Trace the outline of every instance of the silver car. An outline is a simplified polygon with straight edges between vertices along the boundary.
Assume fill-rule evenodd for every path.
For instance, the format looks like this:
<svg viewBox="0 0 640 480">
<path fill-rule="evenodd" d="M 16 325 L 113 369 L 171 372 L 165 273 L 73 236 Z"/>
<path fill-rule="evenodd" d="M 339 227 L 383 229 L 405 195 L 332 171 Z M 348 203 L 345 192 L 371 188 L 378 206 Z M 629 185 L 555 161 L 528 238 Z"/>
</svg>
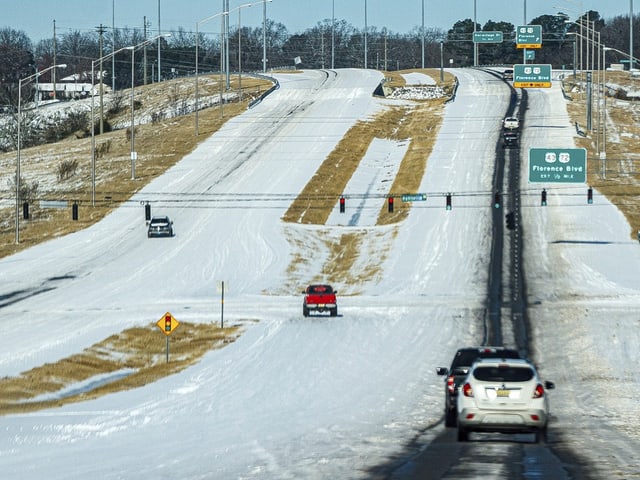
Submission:
<svg viewBox="0 0 640 480">
<path fill-rule="evenodd" d="M 534 433 L 536 443 L 546 438 L 549 410 L 547 391 L 555 387 L 551 381 L 542 383 L 534 366 L 528 360 L 514 359 L 482 359 L 474 363 L 461 387 L 457 400 L 457 413 L 458 441 L 468 441 L 470 432 L 530 433 Z"/>
<path fill-rule="evenodd" d="M 168 216 L 156 216 L 151 219 L 148 226 L 148 231 L 147 233 L 149 238 L 156 237 L 173 237 L 174 233 L 173 227 L 173 223 Z"/>
</svg>

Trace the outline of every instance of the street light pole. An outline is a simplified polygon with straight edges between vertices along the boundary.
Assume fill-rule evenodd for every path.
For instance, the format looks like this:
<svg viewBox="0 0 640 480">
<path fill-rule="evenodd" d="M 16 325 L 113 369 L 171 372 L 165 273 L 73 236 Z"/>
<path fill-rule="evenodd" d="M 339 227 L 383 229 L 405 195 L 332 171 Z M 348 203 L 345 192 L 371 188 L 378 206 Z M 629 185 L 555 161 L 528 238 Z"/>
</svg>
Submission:
<svg viewBox="0 0 640 480">
<path fill-rule="evenodd" d="M 443 47 L 444 42 L 442 39 L 440 42 L 440 84 L 444 83 L 443 67 L 444 67 Z"/>
<path fill-rule="evenodd" d="M 132 47 L 131 48 L 131 108 L 131 128 L 130 126 L 131 134 L 131 180 L 135 180 L 135 163 L 137 159 L 137 153 L 135 149 L 135 116 L 134 101 L 135 79 L 135 70 L 134 66 L 135 52 L 136 49 L 143 47 L 157 39 L 155 37 L 148 40 L 146 40 Z M 158 42 L 160 42 L 161 37 L 167 37 L 171 36 L 171 33 L 157 35 Z"/>
<path fill-rule="evenodd" d="M 134 88 L 135 84 L 134 79 L 134 75 L 135 71 L 134 69 L 135 47 L 131 51 L 131 97 L 130 101 L 131 119 L 130 135 L 131 139 L 131 148 L 130 152 L 131 164 L 131 180 L 135 180 L 135 162 L 136 158 L 135 143 L 135 134 L 134 111 Z"/>
<path fill-rule="evenodd" d="M 368 27 L 367 10 L 367 0 L 365 0 L 364 3 L 364 69 L 367 69 L 368 66 L 367 61 L 368 52 L 367 49 L 367 31 Z"/>
<path fill-rule="evenodd" d="M 91 163 L 92 177 L 92 206 L 95 206 L 96 198 L 96 177 L 95 134 L 95 110 L 94 103 L 95 93 L 94 89 L 95 75 L 95 66 L 97 62 L 103 63 L 101 61 L 110 58 L 114 59 L 116 54 L 126 50 L 132 50 L 134 46 L 127 46 L 114 51 L 96 60 L 92 61 L 92 70 L 91 77 L 92 81 L 91 96 L 91 122 L 90 126 L 91 132 L 91 141 L 92 159 Z M 102 83 L 103 76 L 102 72 L 100 72 L 100 80 Z"/>
<path fill-rule="evenodd" d="M 331 35 L 331 68 L 334 69 L 335 67 L 335 0 L 332 0 L 332 12 Z"/>
<path fill-rule="evenodd" d="M 196 52 L 195 65 L 195 135 L 199 136 L 199 56 L 199 25 L 205 23 L 218 17 L 229 15 L 229 11 L 223 11 L 196 22 L 196 45 L 195 52 Z M 223 68 L 224 55 L 222 51 L 224 48 L 223 40 L 224 36 L 224 21 L 221 25 L 222 30 L 221 37 L 221 45 L 220 68 L 221 75 Z M 220 95 L 220 104 L 222 109 L 222 89 Z"/>
<path fill-rule="evenodd" d="M 602 128 L 603 134 L 602 151 L 600 156 L 601 160 L 601 167 L 602 171 L 601 174 L 603 179 L 607 178 L 606 177 L 606 136 L 607 114 L 607 96 L 606 73 L 606 52 L 613 49 L 607 47 L 603 44 L 602 49 L 603 71 L 603 97 L 604 95 L 603 104 L 603 117 L 602 121 L 603 125 Z"/>
<path fill-rule="evenodd" d="M 195 53 L 196 51 L 195 65 L 195 136 L 199 135 L 199 35 L 199 26 L 218 17 L 222 17 L 221 42 L 221 50 L 220 67 L 222 76 L 223 65 L 225 62 L 225 39 L 225 26 L 229 23 L 224 21 L 229 15 L 237 10 L 239 14 L 238 21 L 238 27 L 239 31 L 238 36 L 239 58 L 241 54 L 240 43 L 241 20 L 240 13 L 241 9 L 253 6 L 264 2 L 262 0 L 254 2 L 240 5 L 230 10 L 226 10 L 205 18 L 195 23 L 196 41 Z M 222 110 L 223 95 L 221 86 L 220 97 L 220 105 Z M 228 61 L 227 62 L 227 79 L 229 74 Z M 273 0 L 264 0 L 265 5 Z M 241 70 L 241 65 L 239 60 L 239 70 Z"/>
<path fill-rule="evenodd" d="M 425 15 L 424 0 L 422 0 L 421 11 L 421 17 L 422 21 L 421 22 L 421 64 L 423 70 L 425 67 L 425 30 L 424 32 L 425 24 Z"/>
<path fill-rule="evenodd" d="M 267 69 L 266 64 L 267 64 L 266 49 L 266 27 L 267 9 L 266 5 L 268 0 L 263 0 L 263 62 L 263 73 L 266 73 Z"/>
<path fill-rule="evenodd" d="M 26 84 L 33 79 L 37 79 L 39 75 L 56 68 L 66 68 L 67 64 L 60 64 L 56 65 L 53 65 L 24 78 L 19 79 L 18 90 L 17 122 L 17 150 L 16 173 L 16 201 L 15 234 L 15 243 L 19 244 L 20 239 L 19 232 L 19 216 L 20 194 L 21 158 L 21 126 L 22 120 L 21 115 L 22 111 L 21 107 L 22 99 L 21 93 L 23 84 Z"/>
<path fill-rule="evenodd" d="M 239 101 L 242 102 L 242 88 L 241 84 L 242 78 L 242 65 L 241 56 L 242 58 L 241 49 L 241 10 L 242 9 L 238 8 L 238 83 Z"/>
</svg>

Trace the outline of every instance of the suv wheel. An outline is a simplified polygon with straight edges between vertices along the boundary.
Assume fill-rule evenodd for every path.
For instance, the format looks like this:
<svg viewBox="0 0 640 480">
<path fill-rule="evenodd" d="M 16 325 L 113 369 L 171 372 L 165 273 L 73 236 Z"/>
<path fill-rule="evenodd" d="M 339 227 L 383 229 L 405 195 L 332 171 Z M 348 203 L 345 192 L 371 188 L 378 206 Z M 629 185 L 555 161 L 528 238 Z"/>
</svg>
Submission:
<svg viewBox="0 0 640 480">
<path fill-rule="evenodd" d="M 544 442 L 542 443 L 547 443 L 547 427 L 545 426 L 546 427 L 536 430 L 535 435 L 535 440 L 534 438 L 535 443 L 539 443 Z"/>
<path fill-rule="evenodd" d="M 457 411 L 455 410 L 447 410 L 445 413 L 445 426 L 448 427 L 456 427 L 457 425 Z"/>
</svg>

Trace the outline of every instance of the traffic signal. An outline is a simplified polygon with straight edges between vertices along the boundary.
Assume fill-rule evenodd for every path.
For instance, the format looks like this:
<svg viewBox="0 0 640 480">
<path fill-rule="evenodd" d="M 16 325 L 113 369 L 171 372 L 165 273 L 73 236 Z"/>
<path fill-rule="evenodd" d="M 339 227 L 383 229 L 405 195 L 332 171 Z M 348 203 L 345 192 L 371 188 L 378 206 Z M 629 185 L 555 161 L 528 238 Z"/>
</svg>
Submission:
<svg viewBox="0 0 640 480">
<path fill-rule="evenodd" d="M 345 211 L 345 199 L 342 195 L 339 200 L 339 209 L 340 213 L 344 213 Z"/>
<path fill-rule="evenodd" d="M 510 212 L 506 214 L 506 225 L 507 229 L 512 230 L 516 229 L 515 224 L 515 214 L 514 212 Z"/>
<path fill-rule="evenodd" d="M 393 213 L 394 209 L 394 198 L 393 196 L 389 196 L 388 199 L 388 211 L 389 213 Z"/>
<path fill-rule="evenodd" d="M 543 189 L 542 193 L 541 194 L 541 206 L 546 206 L 547 204 L 547 194 L 546 189 Z"/>
<path fill-rule="evenodd" d="M 501 204 L 501 196 L 499 192 L 496 192 L 494 196 L 494 208 L 500 208 Z"/>
<path fill-rule="evenodd" d="M 593 202 L 593 191 L 592 187 L 589 187 L 587 193 L 587 200 L 588 204 L 592 204 Z"/>
<path fill-rule="evenodd" d="M 452 206 L 452 196 L 449 192 L 446 196 L 446 210 L 451 210 Z"/>
</svg>

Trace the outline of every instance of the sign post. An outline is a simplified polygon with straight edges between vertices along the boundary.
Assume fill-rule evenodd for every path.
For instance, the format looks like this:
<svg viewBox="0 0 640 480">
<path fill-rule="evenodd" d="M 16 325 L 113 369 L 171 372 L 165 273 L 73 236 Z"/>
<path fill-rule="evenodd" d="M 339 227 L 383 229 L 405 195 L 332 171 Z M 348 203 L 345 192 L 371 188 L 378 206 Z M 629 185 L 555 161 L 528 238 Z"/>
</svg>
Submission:
<svg viewBox="0 0 640 480">
<path fill-rule="evenodd" d="M 225 281 L 219 281 L 221 282 L 217 282 L 216 286 L 217 290 L 221 295 L 221 325 L 221 329 L 225 328 L 224 327 L 224 303 L 225 285 Z"/>
</svg>

